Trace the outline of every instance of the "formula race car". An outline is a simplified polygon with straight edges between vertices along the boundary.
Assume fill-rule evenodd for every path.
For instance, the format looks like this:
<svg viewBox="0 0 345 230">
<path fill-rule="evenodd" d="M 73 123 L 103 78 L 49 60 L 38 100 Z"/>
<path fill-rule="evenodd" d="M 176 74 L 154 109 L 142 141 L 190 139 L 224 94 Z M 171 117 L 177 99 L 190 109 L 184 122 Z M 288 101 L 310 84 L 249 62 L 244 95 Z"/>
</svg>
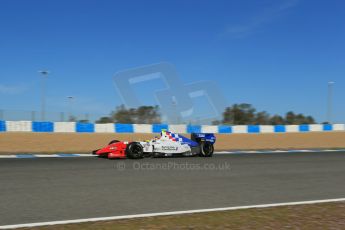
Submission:
<svg viewBox="0 0 345 230">
<path fill-rule="evenodd" d="M 193 156 L 212 157 L 214 150 L 214 144 L 216 140 L 214 134 L 204 133 L 192 133 L 190 139 L 178 134 L 162 130 L 160 137 L 156 137 L 152 140 L 135 142 L 127 142 L 115 140 L 111 141 L 106 147 L 93 151 L 93 154 L 97 155 L 101 157 L 112 158 L 126 158 L 137 159 L 147 157 L 158 157 L 181 156 Z"/>
</svg>

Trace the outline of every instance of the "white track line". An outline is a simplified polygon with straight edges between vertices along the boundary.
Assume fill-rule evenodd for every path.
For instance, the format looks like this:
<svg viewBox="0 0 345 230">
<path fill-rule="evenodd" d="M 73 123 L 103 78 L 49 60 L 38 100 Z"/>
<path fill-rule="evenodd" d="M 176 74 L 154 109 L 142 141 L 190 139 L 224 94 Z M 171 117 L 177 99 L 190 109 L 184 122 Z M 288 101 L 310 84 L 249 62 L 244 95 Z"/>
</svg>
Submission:
<svg viewBox="0 0 345 230">
<path fill-rule="evenodd" d="M 35 154 L 36 157 L 40 157 L 40 158 L 44 157 L 45 158 L 49 158 L 47 157 L 51 158 L 60 157 L 58 155 L 54 154 Z"/>
<path fill-rule="evenodd" d="M 0 155 L 0 158 L 16 158 L 16 155 Z"/>
<path fill-rule="evenodd" d="M 283 153 L 296 153 L 311 152 L 309 153 L 316 152 L 341 152 L 345 151 L 344 149 L 332 150 L 333 149 L 319 150 L 297 149 L 293 149 L 291 150 L 251 150 L 245 151 L 247 150 L 231 151 L 220 151 L 214 152 L 214 154 L 219 155 L 227 155 L 236 154 L 234 155 L 241 154 L 266 154 Z"/>
<path fill-rule="evenodd" d="M 80 157 L 93 157 L 97 155 L 87 154 L 74 154 Z"/>
<path fill-rule="evenodd" d="M 344 202 L 345 198 L 339 198 L 335 199 L 315 200 L 309 201 L 291 202 L 281 203 L 267 204 L 244 206 L 230 207 L 207 209 L 191 210 L 166 212 L 156 213 L 140 214 L 130 215 L 116 216 L 104 217 L 81 219 L 67 220 L 46 222 L 32 223 L 0 226 L 0 229 L 10 229 L 30 227 L 35 227 L 53 225 L 71 224 L 80 223 L 102 221 L 106 221 L 127 219 L 162 216 L 175 215 L 189 214 L 211 212 L 224 211 L 239 210 L 244 209 L 265 208 L 285 206 L 305 205 L 310 204 L 314 204 L 336 202 Z"/>
<path fill-rule="evenodd" d="M 87 154 L 71 154 L 69 157 L 68 154 L 63 155 L 55 154 L 28 154 L 28 156 L 32 156 L 27 158 L 67 158 L 84 157 L 94 157 L 97 155 Z M 0 155 L 0 158 L 26 158 L 25 155 L 26 154 L 18 154 L 22 157 L 18 157 L 18 155 Z"/>
</svg>

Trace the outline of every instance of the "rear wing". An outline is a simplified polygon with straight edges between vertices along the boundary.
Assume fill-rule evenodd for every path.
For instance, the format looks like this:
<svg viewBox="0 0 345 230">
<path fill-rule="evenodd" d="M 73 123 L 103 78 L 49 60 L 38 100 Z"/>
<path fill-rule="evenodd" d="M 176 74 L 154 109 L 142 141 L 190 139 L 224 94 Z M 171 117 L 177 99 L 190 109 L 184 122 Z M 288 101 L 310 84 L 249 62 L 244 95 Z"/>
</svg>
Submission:
<svg viewBox="0 0 345 230">
<path fill-rule="evenodd" d="M 192 140 L 199 143 L 204 142 L 209 142 L 213 144 L 216 142 L 216 138 L 214 134 L 210 133 L 192 133 L 191 136 L 191 140 Z"/>
</svg>

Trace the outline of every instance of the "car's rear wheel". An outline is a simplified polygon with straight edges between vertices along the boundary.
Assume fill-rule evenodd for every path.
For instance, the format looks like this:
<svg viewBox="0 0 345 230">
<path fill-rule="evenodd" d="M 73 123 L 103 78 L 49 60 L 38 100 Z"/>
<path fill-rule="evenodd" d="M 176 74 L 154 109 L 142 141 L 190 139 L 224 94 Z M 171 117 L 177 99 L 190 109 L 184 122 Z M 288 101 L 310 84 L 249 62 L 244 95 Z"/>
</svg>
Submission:
<svg viewBox="0 0 345 230">
<path fill-rule="evenodd" d="M 138 159 L 143 158 L 144 153 L 143 152 L 143 148 L 140 143 L 134 142 L 133 142 L 128 144 L 126 149 L 127 157 L 131 159 Z"/>
<path fill-rule="evenodd" d="M 205 157 L 212 157 L 214 152 L 214 147 L 212 143 L 208 142 L 202 142 L 200 145 L 200 156 Z"/>
<path fill-rule="evenodd" d="M 109 145 L 113 144 L 121 141 L 117 140 L 113 140 L 111 141 L 110 141 L 108 145 Z"/>
</svg>

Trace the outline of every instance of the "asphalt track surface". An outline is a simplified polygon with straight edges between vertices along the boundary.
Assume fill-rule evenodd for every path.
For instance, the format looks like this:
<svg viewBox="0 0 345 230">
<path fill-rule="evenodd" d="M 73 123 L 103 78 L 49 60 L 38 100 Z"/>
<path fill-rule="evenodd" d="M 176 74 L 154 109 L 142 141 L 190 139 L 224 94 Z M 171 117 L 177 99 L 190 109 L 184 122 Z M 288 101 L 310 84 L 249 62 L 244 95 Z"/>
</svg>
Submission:
<svg viewBox="0 0 345 230">
<path fill-rule="evenodd" d="M 212 158 L 166 158 L 135 160 L 110 160 L 98 158 L 48 158 L 26 159 L 0 159 L 0 225 L 21 224 L 26 223 L 98 217 L 184 210 L 214 208 L 248 205 L 340 198 L 345 197 L 345 152 L 338 152 L 320 153 L 309 153 L 240 154 L 236 155 L 217 155 Z"/>
</svg>

